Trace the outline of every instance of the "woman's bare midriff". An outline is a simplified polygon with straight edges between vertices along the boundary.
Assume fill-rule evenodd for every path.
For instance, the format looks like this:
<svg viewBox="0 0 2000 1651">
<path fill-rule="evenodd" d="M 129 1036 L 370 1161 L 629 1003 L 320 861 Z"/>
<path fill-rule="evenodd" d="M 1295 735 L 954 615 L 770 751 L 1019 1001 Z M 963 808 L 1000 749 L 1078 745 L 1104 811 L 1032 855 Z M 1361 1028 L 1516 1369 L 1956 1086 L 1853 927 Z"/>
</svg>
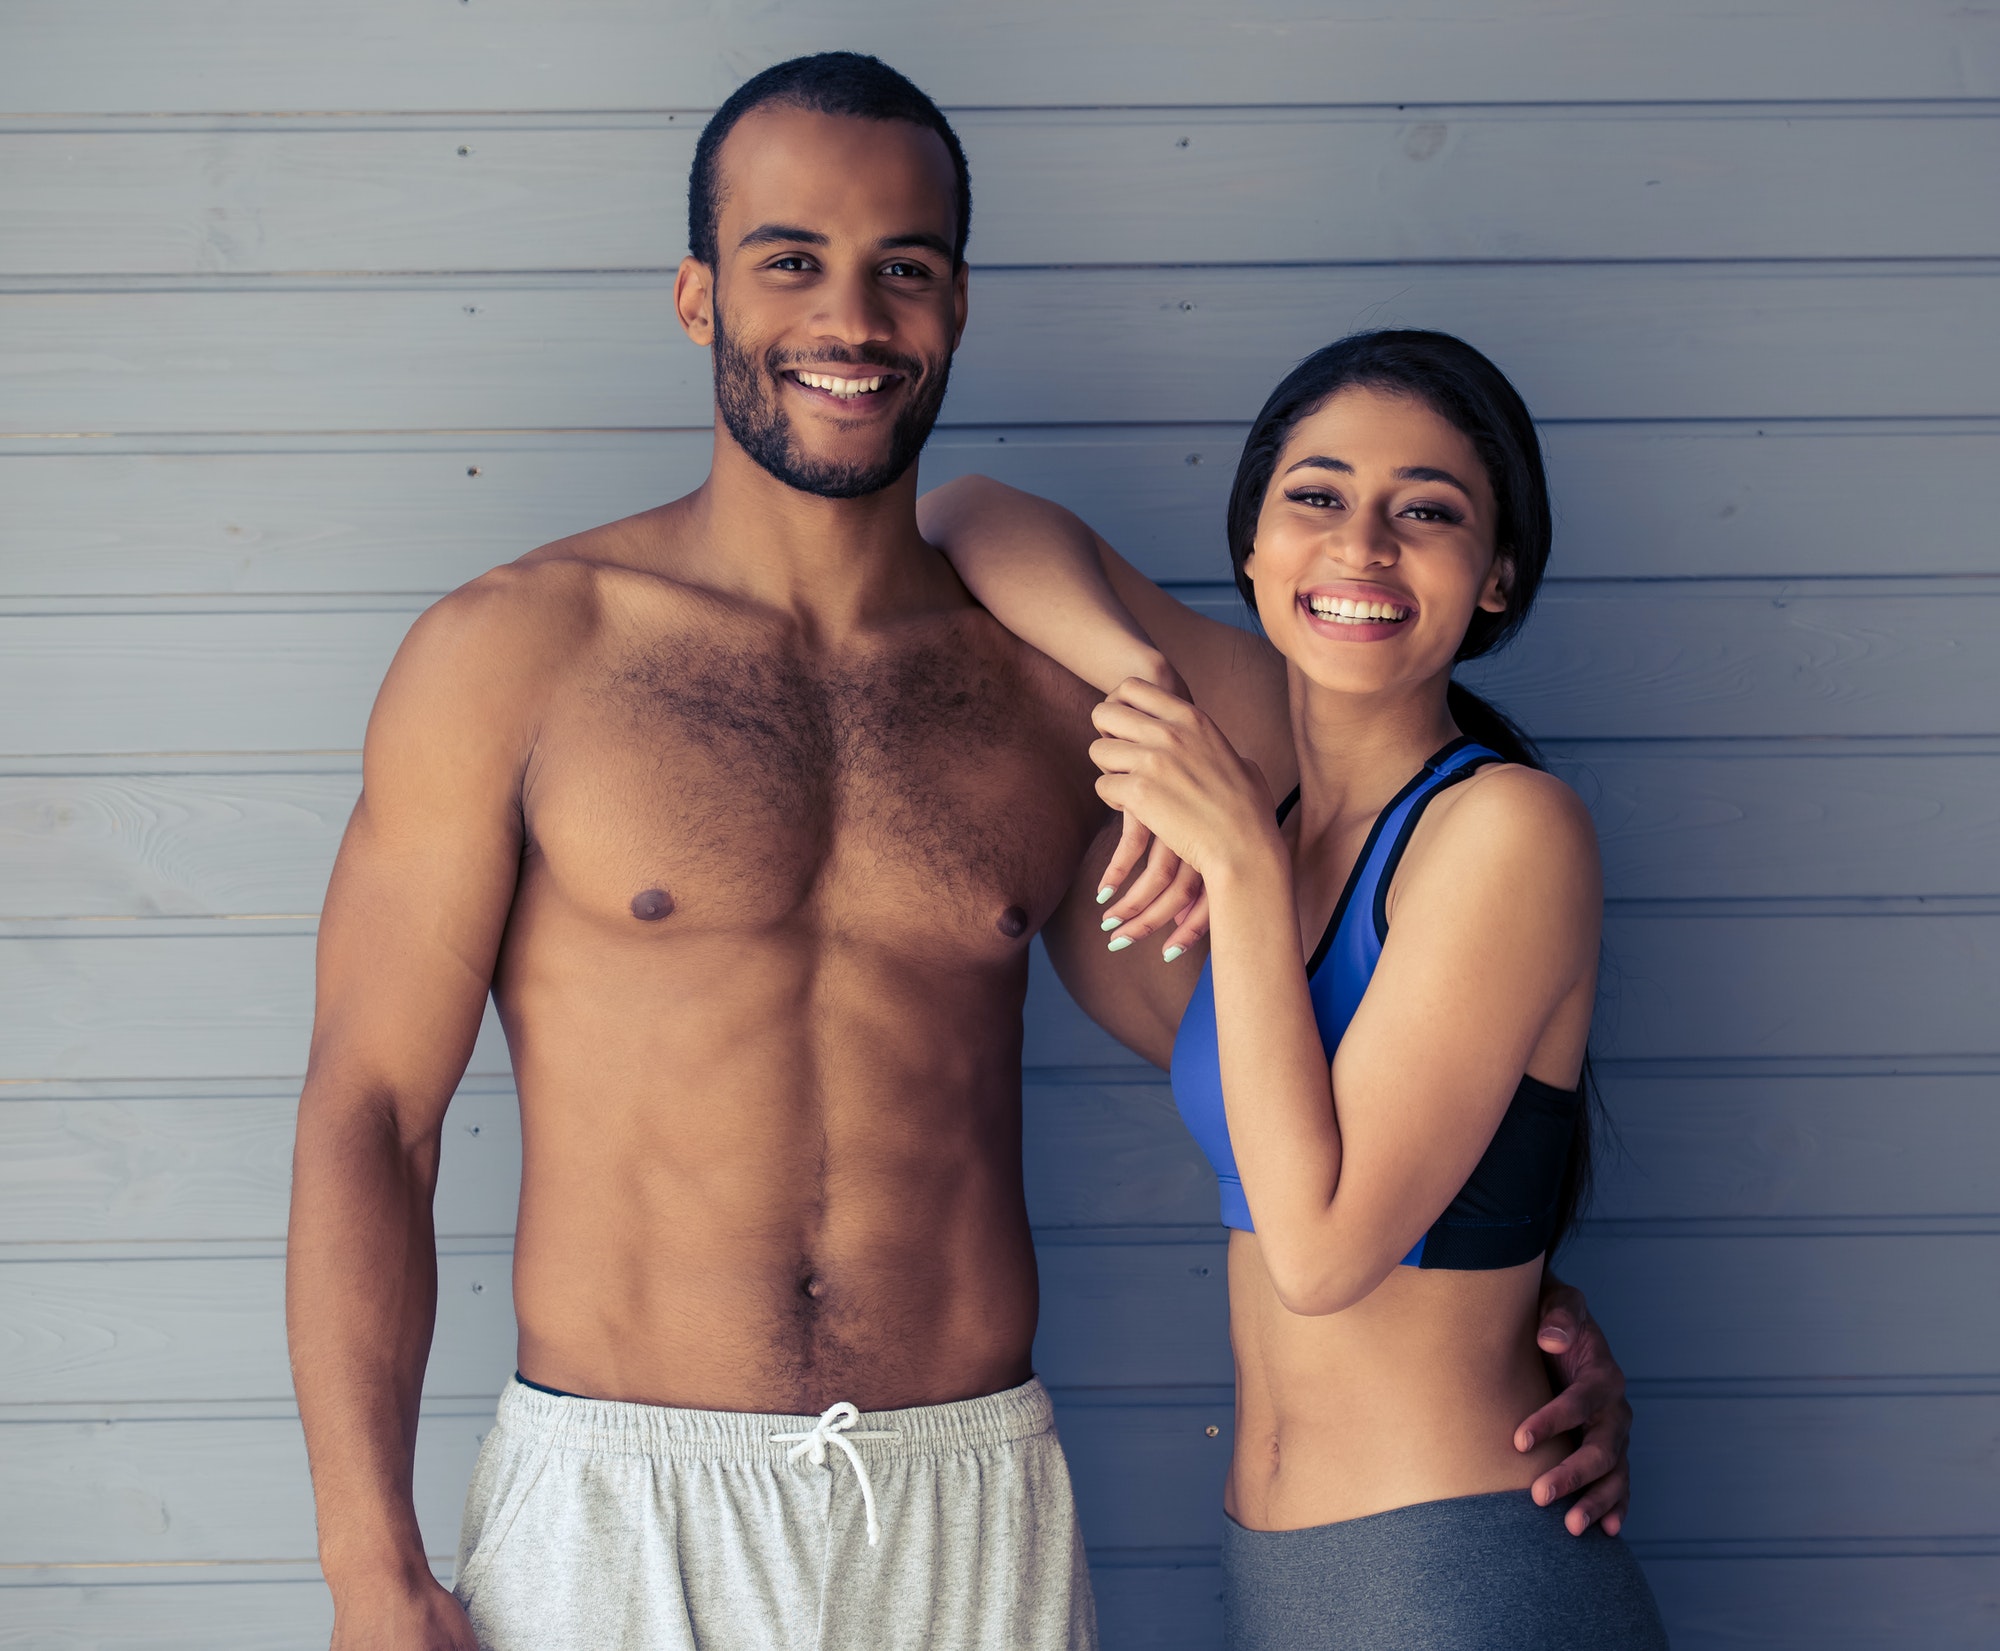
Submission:
<svg viewBox="0 0 2000 1651">
<path fill-rule="evenodd" d="M 1547 1374 L 1533 1339 L 1543 1263 L 1496 1271 L 1458 1272 L 1397 1266 L 1369 1297 L 1340 1313 L 1306 1318 L 1286 1310 L 1271 1286 L 1254 1233 L 1232 1232 L 1229 1251 L 1231 1330 L 1237 1373 L 1237 1427 L 1225 1508 L 1241 1525 L 1258 1530 L 1302 1529 L 1451 1497 L 1525 1488 L 1568 1453 L 1564 1437 L 1541 1441 L 1531 1453 L 1517 1452 L 1512 1440 L 1519 1423 L 1551 1397 Z"/>
</svg>

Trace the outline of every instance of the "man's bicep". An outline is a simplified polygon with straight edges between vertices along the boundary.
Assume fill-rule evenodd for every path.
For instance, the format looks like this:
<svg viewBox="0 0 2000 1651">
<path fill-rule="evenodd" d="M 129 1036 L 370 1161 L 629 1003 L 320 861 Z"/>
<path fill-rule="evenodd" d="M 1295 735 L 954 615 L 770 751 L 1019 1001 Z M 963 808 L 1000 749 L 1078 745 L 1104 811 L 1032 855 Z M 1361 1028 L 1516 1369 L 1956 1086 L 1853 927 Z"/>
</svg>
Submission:
<svg viewBox="0 0 2000 1651">
<path fill-rule="evenodd" d="M 493 691 L 460 639 L 412 636 L 390 672 L 370 723 L 364 755 L 364 788 L 340 848 L 322 915 L 317 964 L 313 1067 L 321 1075 L 345 1074 L 344 1091 L 384 1091 L 393 1104 L 441 1111 L 469 1057 L 513 897 L 521 850 L 519 786 L 523 755 L 514 694 Z"/>
</svg>

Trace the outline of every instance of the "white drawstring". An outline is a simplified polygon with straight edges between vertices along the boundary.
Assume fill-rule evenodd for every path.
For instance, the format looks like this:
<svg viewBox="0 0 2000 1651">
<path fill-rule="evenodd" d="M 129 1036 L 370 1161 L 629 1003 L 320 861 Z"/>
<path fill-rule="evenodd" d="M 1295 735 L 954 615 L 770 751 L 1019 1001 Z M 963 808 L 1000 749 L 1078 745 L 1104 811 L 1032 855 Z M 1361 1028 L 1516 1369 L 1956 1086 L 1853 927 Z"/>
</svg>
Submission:
<svg viewBox="0 0 2000 1651">
<path fill-rule="evenodd" d="M 878 1543 L 879 1531 L 871 1482 L 859 1453 L 849 1439 L 884 1440 L 899 1438 L 895 1431 L 865 1430 L 853 1431 L 861 1413 L 851 1402 L 842 1401 L 831 1406 L 821 1414 L 813 1428 L 806 1432 L 777 1433 L 770 1436 L 773 1442 L 795 1444 L 786 1460 L 795 1463 L 804 1457 L 817 1467 L 826 1463 L 826 1446 L 830 1443 L 840 1448 L 849 1460 L 863 1494 L 868 1542 L 872 1547 Z"/>
</svg>

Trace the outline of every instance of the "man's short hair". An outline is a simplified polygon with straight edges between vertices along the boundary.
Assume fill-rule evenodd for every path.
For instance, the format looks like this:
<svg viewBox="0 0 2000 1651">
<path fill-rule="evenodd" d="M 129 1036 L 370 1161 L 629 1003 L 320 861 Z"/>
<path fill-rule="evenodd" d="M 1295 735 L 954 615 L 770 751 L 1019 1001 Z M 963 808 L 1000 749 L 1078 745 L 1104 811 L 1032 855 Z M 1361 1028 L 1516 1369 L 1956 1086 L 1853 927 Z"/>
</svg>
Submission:
<svg viewBox="0 0 2000 1651">
<path fill-rule="evenodd" d="M 712 269 L 718 266 L 718 156 L 724 140 L 743 116 L 765 105 L 782 105 L 824 114 L 884 121 L 903 121 L 934 131 L 945 144 L 955 172 L 957 219 L 953 251 L 954 267 L 963 263 L 971 208 L 969 173 L 962 146 L 946 118 L 928 96 L 904 76 L 873 56 L 841 51 L 796 58 L 768 68 L 747 81 L 722 104 L 701 132 L 691 170 L 688 202 L 690 254 Z"/>
</svg>

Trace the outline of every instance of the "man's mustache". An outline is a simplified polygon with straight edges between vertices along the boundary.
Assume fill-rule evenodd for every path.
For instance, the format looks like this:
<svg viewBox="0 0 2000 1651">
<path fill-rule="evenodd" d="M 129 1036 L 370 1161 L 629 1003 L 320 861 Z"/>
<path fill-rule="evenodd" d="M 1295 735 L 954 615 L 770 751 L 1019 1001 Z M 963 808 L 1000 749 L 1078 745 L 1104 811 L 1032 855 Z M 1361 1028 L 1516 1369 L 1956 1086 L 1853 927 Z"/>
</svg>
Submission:
<svg viewBox="0 0 2000 1651">
<path fill-rule="evenodd" d="M 897 372 L 915 382 L 928 372 L 928 364 L 920 358 L 895 352 L 886 348 L 864 346 L 858 349 L 846 351 L 829 349 L 806 353 L 793 352 L 782 355 L 775 349 L 766 354 L 767 369 L 775 376 L 800 367 L 841 365 L 852 367 L 882 368 Z"/>
</svg>

